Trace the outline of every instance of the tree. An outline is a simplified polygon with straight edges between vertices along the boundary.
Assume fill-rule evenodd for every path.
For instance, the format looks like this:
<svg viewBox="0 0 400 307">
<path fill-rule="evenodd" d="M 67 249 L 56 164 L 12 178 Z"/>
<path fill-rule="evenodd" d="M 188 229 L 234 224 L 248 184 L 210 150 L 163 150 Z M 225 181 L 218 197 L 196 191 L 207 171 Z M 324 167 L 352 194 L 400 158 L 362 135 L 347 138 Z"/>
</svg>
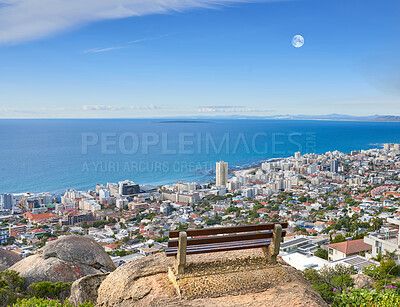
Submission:
<svg viewBox="0 0 400 307">
<path fill-rule="evenodd" d="M 12 244 L 15 242 L 15 237 L 13 236 L 9 236 L 8 241 L 7 239 L 7 244 L 11 245 Z"/>
<path fill-rule="evenodd" d="M 326 302 L 332 303 L 336 291 L 341 292 L 348 287 L 350 287 L 354 284 L 353 279 L 349 276 L 358 272 L 352 267 L 348 267 L 342 264 L 338 264 L 332 267 L 324 266 L 318 271 L 312 268 L 306 268 L 303 273 L 313 286 L 319 293 Z"/>
<path fill-rule="evenodd" d="M 55 299 L 59 299 L 64 300 L 69 296 L 71 287 L 73 282 L 68 283 L 60 282 L 53 283 L 51 282 L 45 281 L 31 284 L 27 289 L 27 291 L 30 297 L 37 297 Z"/>
<path fill-rule="evenodd" d="M 323 259 L 328 260 L 328 251 L 321 248 L 317 248 L 319 249 L 314 253 L 314 255 Z"/>
<path fill-rule="evenodd" d="M 336 236 L 335 237 L 332 241 L 332 243 L 338 243 L 343 242 L 345 241 L 345 237 L 341 234 L 340 234 Z"/>
<path fill-rule="evenodd" d="M 13 290 L 17 290 L 24 285 L 24 278 L 19 276 L 19 272 L 14 271 L 10 270 L 6 270 L 2 272 L 0 272 L 0 282 L 5 283 L 9 288 Z"/>
<path fill-rule="evenodd" d="M 390 282 L 392 284 L 396 282 L 400 273 L 400 268 L 395 261 L 391 259 L 387 256 L 381 256 L 379 265 L 372 265 L 363 268 L 363 273 L 371 277 L 376 280 L 375 285 L 376 290 L 379 291 L 385 288 L 386 284 Z"/>
<path fill-rule="evenodd" d="M 303 235 L 308 235 L 307 229 L 305 228 L 300 228 L 300 233 Z"/>
<path fill-rule="evenodd" d="M 213 225 L 217 224 L 216 223 L 216 221 L 212 219 L 207 219 L 206 224 L 210 226 Z"/>
<path fill-rule="evenodd" d="M 0 272 L 0 306 L 7 306 L 12 304 L 16 299 L 16 294 L 21 291 L 21 287 L 23 286 L 24 282 L 24 278 L 19 276 L 19 272 L 8 270 L 4 270 L 6 271 Z"/>
<path fill-rule="evenodd" d="M 302 195 L 302 197 L 301 195 L 298 199 L 298 201 L 303 203 L 307 201 L 307 198 L 306 197 Z"/>
<path fill-rule="evenodd" d="M 355 240 L 364 238 L 367 234 L 366 232 L 363 232 L 355 234 L 352 238 L 352 240 Z"/>
</svg>

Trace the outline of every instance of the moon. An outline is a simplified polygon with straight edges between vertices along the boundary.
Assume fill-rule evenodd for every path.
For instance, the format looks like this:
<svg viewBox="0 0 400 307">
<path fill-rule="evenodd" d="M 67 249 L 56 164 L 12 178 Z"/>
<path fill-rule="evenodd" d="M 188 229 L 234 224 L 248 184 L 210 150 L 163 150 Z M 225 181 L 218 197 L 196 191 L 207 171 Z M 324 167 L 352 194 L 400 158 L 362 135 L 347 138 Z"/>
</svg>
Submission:
<svg viewBox="0 0 400 307">
<path fill-rule="evenodd" d="M 304 44 L 304 38 L 300 35 L 295 35 L 292 39 L 292 45 L 297 48 L 299 48 L 303 46 Z"/>
</svg>

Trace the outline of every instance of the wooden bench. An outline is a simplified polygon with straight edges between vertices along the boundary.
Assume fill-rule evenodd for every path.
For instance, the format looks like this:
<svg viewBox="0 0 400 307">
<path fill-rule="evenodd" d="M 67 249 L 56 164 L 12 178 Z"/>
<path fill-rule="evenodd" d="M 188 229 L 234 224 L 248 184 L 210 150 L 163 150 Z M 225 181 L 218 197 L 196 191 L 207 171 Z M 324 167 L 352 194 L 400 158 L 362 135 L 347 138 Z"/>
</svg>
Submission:
<svg viewBox="0 0 400 307">
<path fill-rule="evenodd" d="M 286 231 L 281 229 L 288 226 L 287 222 L 281 223 L 272 223 L 252 225 L 248 225 L 229 227 L 220 227 L 201 229 L 192 229 L 173 231 L 169 231 L 169 236 L 168 247 L 166 251 L 166 256 L 175 256 L 175 269 L 178 274 L 183 274 L 186 261 L 186 255 L 238 250 L 258 248 L 262 248 L 267 259 L 272 264 L 276 264 L 276 258 L 279 253 L 281 238 L 286 235 Z"/>
</svg>

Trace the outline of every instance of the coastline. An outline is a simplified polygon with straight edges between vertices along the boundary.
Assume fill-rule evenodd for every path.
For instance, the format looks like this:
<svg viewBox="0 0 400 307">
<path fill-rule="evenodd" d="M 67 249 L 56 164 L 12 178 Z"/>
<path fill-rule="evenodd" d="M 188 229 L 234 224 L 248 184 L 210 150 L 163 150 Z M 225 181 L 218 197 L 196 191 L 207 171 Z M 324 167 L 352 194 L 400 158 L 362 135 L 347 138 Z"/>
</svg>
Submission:
<svg viewBox="0 0 400 307">
<path fill-rule="evenodd" d="M 250 163 L 246 163 L 241 165 L 237 165 L 229 166 L 228 174 L 234 174 L 237 172 L 247 172 L 260 167 L 262 163 L 267 162 L 279 161 L 288 157 L 282 157 L 280 158 L 276 158 L 264 159 Z M 11 194 L 17 195 L 21 195 L 29 193 L 33 194 L 42 193 L 48 193 L 56 197 L 60 197 L 64 194 L 66 190 L 71 189 L 82 191 L 89 189 L 93 189 L 97 184 L 105 184 L 100 182 L 95 182 L 89 187 L 66 187 L 59 190 L 55 190 L 51 191 L 43 190 L 36 192 L 30 191 L 13 193 Z M 206 184 L 215 182 L 215 170 L 209 170 L 208 174 L 193 179 L 193 181 L 182 181 L 185 182 L 196 182 Z M 179 178 L 174 179 L 163 181 L 162 183 L 158 182 L 150 182 L 142 183 L 138 182 L 139 185 L 152 185 L 156 186 L 176 184 L 178 182 Z M 133 179 L 131 178 L 125 178 L 128 179 Z M 8 191 L 4 193 L 9 193 Z"/>
<path fill-rule="evenodd" d="M 321 154 L 325 152 L 337 150 L 344 152 L 381 147 L 383 143 L 399 143 L 400 124 L 356 124 L 348 120 L 342 124 L 331 121 L 305 120 L 222 120 L 207 124 L 182 123 L 178 124 L 153 124 L 148 120 L 133 121 L 108 120 L 104 121 L 100 119 L 87 122 L 79 120 L 73 121 L 45 120 L 34 130 L 30 129 L 32 122 L 21 120 L 17 122 L 1 122 L 4 150 L 0 154 L 0 160 L 5 161 L 1 166 L 0 193 L 17 193 L 23 191 L 34 193 L 45 191 L 58 195 L 68 188 L 83 190 L 93 189 L 96 183 L 116 182 L 129 179 L 141 184 L 163 185 L 175 183 L 180 179 L 184 181 L 212 182 L 216 162 L 221 160 L 228 161 L 229 171 L 248 169 L 272 158 L 293 156 L 294 152 Z M 90 149 L 89 153 L 82 154 L 82 134 L 86 132 L 90 132 L 101 138 L 104 133 L 111 132 L 118 135 L 131 131 L 141 137 L 141 133 L 158 134 L 160 141 L 164 132 L 168 137 L 168 143 L 160 142 L 144 154 L 141 141 L 138 152 L 133 155 L 123 153 L 118 149 L 121 144 L 113 145 L 117 150 L 113 156 L 101 153 L 101 141 Z M 168 154 L 161 155 L 164 144 L 167 149 L 179 150 L 179 134 L 181 130 L 192 133 L 190 149 L 195 152 L 174 155 Z M 212 145 L 210 152 L 206 152 L 206 135 L 211 135 Z M 160 162 L 169 166 L 159 172 L 154 165 Z M 186 165 L 192 163 L 203 166 L 191 168 Z M 120 164 L 119 168 L 112 169 L 112 163 Z M 258 138 L 255 147 L 254 136 L 266 135 Z M 144 164 L 146 169 L 140 170 L 140 164 Z M 224 142 L 225 135 L 229 136 L 228 141 Z M 23 146 L 27 146 L 30 150 L 22 150 Z M 175 163 L 181 164 L 175 169 Z M 51 144 L 50 150 L 45 149 Z M 229 142 L 229 147 L 223 146 Z M 85 170 L 84 165 L 90 165 Z M 129 166 L 135 162 L 136 166 Z M 198 143 L 202 146 L 199 150 Z"/>
</svg>

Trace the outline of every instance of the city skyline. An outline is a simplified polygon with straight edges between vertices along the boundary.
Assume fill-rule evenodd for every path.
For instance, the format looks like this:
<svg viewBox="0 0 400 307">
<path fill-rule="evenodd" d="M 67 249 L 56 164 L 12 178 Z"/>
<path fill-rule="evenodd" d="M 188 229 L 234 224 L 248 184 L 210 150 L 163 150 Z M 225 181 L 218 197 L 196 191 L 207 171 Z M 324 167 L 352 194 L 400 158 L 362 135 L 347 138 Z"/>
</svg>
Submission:
<svg viewBox="0 0 400 307">
<path fill-rule="evenodd" d="M 312 115 L 336 113 L 355 115 L 400 115 L 400 61 L 398 57 L 400 26 L 398 19 L 400 4 L 393 0 L 388 1 L 383 5 L 375 1 L 318 1 L 314 0 L 282 1 L 156 1 L 122 0 L 110 4 L 106 1 L 86 1 L 73 8 L 68 1 L 25 0 L 17 2 L 0 2 L 0 64 L 2 68 L 0 92 L 0 118 L 141 118 L 189 116 L 270 116 L 280 114 L 308 114 Z M 305 44 L 300 48 L 292 47 L 291 40 L 297 34 L 304 36 Z"/>
</svg>

